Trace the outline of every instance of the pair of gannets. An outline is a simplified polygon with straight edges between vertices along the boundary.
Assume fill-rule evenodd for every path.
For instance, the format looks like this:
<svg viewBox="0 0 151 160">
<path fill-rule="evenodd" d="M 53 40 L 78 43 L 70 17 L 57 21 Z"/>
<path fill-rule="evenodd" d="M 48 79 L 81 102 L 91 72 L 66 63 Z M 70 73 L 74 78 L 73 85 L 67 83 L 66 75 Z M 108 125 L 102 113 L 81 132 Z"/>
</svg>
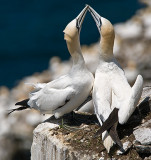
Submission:
<svg viewBox="0 0 151 160">
<path fill-rule="evenodd" d="M 115 37 L 114 29 L 111 23 L 106 19 L 102 17 L 93 9 L 89 6 L 86 6 L 78 16 L 72 21 L 68 24 L 64 31 L 65 35 L 65 39 L 67 43 L 68 49 L 72 57 L 73 61 L 73 65 L 71 71 L 66 75 L 46 84 L 34 84 L 35 90 L 31 94 L 30 98 L 26 100 L 17 103 L 15 104 L 24 106 L 17 109 L 11 111 L 19 110 L 27 108 L 34 108 L 38 110 L 42 113 L 53 113 L 56 118 L 58 118 L 65 114 L 70 112 L 75 109 L 83 103 L 86 99 L 91 91 L 92 87 L 93 86 L 93 92 L 92 94 L 95 113 L 99 121 L 101 128 L 96 135 L 102 134 L 103 143 L 108 152 L 109 152 L 114 142 L 118 144 L 122 148 L 122 144 L 119 139 L 116 130 L 117 123 L 125 124 L 135 109 L 141 95 L 143 86 L 143 79 L 141 75 L 138 75 L 135 83 L 132 88 L 130 86 L 127 80 L 121 67 L 118 63 L 113 54 L 114 37 Z M 95 81 L 92 75 L 87 69 L 82 55 L 80 46 L 79 37 L 80 32 L 82 23 L 86 14 L 87 10 L 89 10 L 95 21 L 98 29 L 101 35 L 100 48 L 100 61 L 95 74 Z M 94 87 L 93 85 L 94 80 Z"/>
<path fill-rule="evenodd" d="M 68 24 L 63 32 L 64 32 L 64 39 L 66 40 L 67 46 L 72 58 L 73 62 L 72 68 L 68 74 L 60 77 L 48 83 L 43 83 L 31 84 L 35 87 L 34 91 L 30 93 L 30 98 L 17 103 L 15 104 L 23 106 L 16 109 L 11 110 L 10 113 L 17 110 L 20 110 L 28 108 L 33 108 L 40 111 L 43 114 L 54 114 L 55 118 L 59 118 L 65 114 L 70 112 L 72 111 L 81 105 L 86 99 L 89 95 L 91 91 L 93 86 L 94 78 L 92 74 L 87 68 L 81 51 L 80 42 L 79 37 L 80 39 L 80 33 L 83 21 L 85 17 L 88 7 L 87 5 L 80 13 L 77 17 Z"/>
</svg>

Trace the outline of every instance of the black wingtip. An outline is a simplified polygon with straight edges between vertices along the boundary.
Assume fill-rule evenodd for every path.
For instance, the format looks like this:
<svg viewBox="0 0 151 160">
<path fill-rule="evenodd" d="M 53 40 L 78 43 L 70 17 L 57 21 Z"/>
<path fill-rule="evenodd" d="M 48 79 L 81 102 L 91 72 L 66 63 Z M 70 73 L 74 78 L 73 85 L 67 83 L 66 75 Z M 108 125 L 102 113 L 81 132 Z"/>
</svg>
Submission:
<svg viewBox="0 0 151 160">
<path fill-rule="evenodd" d="M 27 106 L 21 106 L 21 107 L 9 110 L 8 111 L 7 115 L 8 114 L 9 115 L 15 111 L 19 111 L 24 110 L 30 108 Z"/>
<path fill-rule="evenodd" d="M 6 116 L 8 116 L 13 112 L 16 110 L 12 109 L 11 110 L 7 110 Z"/>
<path fill-rule="evenodd" d="M 19 111 L 24 110 L 30 108 L 30 107 L 27 102 L 30 100 L 28 99 L 24 99 L 26 100 L 23 100 L 19 102 L 18 102 L 14 105 L 18 105 L 22 106 L 14 109 L 8 110 L 7 116 L 8 114 L 9 116 L 12 112 L 16 111 Z"/>
<path fill-rule="evenodd" d="M 20 105 L 20 102 L 16 102 L 18 103 L 15 103 L 15 105 Z"/>
<path fill-rule="evenodd" d="M 20 101 L 15 104 L 15 105 L 28 106 L 30 106 L 26 103 L 30 100 L 29 99 L 25 99 L 25 100 Z"/>
<path fill-rule="evenodd" d="M 95 138 L 102 134 L 104 131 L 108 130 L 118 122 L 118 109 L 116 108 L 115 107 L 107 119 L 103 124 L 99 130 L 98 130 L 94 136 Z"/>
<path fill-rule="evenodd" d="M 115 125 L 111 127 L 108 131 L 109 134 L 115 143 L 122 149 L 123 149 L 123 145 L 119 138 L 116 128 L 116 123 Z"/>
<path fill-rule="evenodd" d="M 7 110 L 6 116 L 8 116 L 15 111 L 18 111 L 18 108 L 15 109 Z"/>
</svg>

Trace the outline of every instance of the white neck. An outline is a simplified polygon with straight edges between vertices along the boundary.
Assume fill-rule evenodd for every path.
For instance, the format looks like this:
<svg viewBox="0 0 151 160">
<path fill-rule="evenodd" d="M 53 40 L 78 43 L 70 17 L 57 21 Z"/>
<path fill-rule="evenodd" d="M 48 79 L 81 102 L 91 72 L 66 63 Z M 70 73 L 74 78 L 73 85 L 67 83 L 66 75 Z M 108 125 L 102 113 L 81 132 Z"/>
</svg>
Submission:
<svg viewBox="0 0 151 160">
<path fill-rule="evenodd" d="M 85 65 L 84 59 L 82 55 L 81 50 L 79 51 L 75 51 L 75 52 L 71 54 L 73 62 L 73 67 L 79 65 L 77 66 L 81 66 Z"/>
</svg>

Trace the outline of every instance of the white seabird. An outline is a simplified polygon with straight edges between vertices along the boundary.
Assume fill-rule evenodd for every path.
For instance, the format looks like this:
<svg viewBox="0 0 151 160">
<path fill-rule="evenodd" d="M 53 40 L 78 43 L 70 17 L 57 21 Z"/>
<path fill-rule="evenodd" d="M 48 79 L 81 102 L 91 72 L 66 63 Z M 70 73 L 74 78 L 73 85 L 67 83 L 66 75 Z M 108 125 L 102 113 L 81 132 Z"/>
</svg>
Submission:
<svg viewBox="0 0 151 160">
<path fill-rule="evenodd" d="M 139 100 L 141 96 L 143 87 L 143 79 L 141 75 L 138 75 L 134 85 L 131 87 L 128 82 L 126 78 L 123 70 L 115 58 L 113 54 L 114 39 L 115 35 L 113 26 L 110 21 L 102 17 L 93 9 L 89 6 L 89 10 L 95 21 L 98 29 L 101 36 L 100 45 L 100 60 L 99 64 L 95 73 L 95 78 L 92 97 L 93 97 L 94 106 L 96 115 L 99 121 L 100 125 L 102 125 L 101 129 L 97 133 L 96 135 L 102 134 L 103 143 L 108 152 L 109 152 L 114 142 L 118 144 L 122 149 L 122 144 L 119 139 L 116 130 L 117 123 L 123 124 L 127 122 L 127 121 L 134 111 Z"/>
<path fill-rule="evenodd" d="M 88 6 L 86 6 L 77 17 L 68 24 L 63 32 L 64 32 L 64 39 L 66 40 L 67 46 L 72 58 L 73 62 L 72 68 L 68 74 L 60 77 L 48 83 L 44 83 L 42 84 L 38 83 L 32 85 L 36 88 L 35 89 L 31 94 L 30 92 L 30 98 L 17 103 L 15 104 L 23 106 L 16 109 L 12 109 L 10 113 L 16 110 L 20 110 L 28 108 L 33 108 L 40 111 L 43 114 L 54 114 L 55 118 L 58 118 L 62 116 L 67 113 L 71 112 L 83 103 L 89 95 L 92 89 L 94 78 L 92 74 L 87 68 L 81 51 L 80 42 L 79 37 L 80 39 L 80 32 L 82 25 L 84 19 L 88 8 Z"/>
</svg>

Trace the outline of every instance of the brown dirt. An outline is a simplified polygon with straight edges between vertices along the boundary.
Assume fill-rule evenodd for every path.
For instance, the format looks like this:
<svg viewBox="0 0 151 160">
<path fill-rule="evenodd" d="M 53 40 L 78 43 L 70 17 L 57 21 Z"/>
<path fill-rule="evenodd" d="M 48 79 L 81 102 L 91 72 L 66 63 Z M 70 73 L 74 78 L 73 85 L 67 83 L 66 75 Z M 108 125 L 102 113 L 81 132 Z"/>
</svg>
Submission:
<svg viewBox="0 0 151 160">
<path fill-rule="evenodd" d="M 104 159 L 111 158 L 113 158 L 123 160 L 127 159 L 130 160 L 141 160 L 145 158 L 145 157 L 150 155 L 148 155 L 138 154 L 133 145 L 132 146 L 124 155 L 116 155 L 116 152 L 118 149 L 117 145 L 114 145 L 111 149 L 111 153 L 107 154 L 106 150 L 103 145 L 102 143 L 101 136 L 97 138 L 93 138 L 94 135 L 99 128 L 98 122 L 96 117 L 94 116 L 96 115 L 83 115 L 75 113 L 74 114 L 74 118 L 70 115 L 63 117 L 66 119 L 64 125 L 60 125 L 62 126 L 54 132 L 58 137 L 62 139 L 65 144 L 70 146 L 75 150 L 82 153 L 89 154 L 98 154 L 98 155 L 97 159 L 103 155 Z M 149 105 L 145 104 L 146 105 L 140 106 L 141 115 L 140 116 L 138 110 L 136 110 L 129 120 L 125 125 L 118 125 L 117 130 L 122 143 L 129 141 L 133 144 L 133 142 L 135 139 L 133 132 L 134 128 L 138 126 L 143 122 L 144 123 L 150 119 L 151 119 L 151 114 L 150 110 L 148 110 Z"/>
</svg>

